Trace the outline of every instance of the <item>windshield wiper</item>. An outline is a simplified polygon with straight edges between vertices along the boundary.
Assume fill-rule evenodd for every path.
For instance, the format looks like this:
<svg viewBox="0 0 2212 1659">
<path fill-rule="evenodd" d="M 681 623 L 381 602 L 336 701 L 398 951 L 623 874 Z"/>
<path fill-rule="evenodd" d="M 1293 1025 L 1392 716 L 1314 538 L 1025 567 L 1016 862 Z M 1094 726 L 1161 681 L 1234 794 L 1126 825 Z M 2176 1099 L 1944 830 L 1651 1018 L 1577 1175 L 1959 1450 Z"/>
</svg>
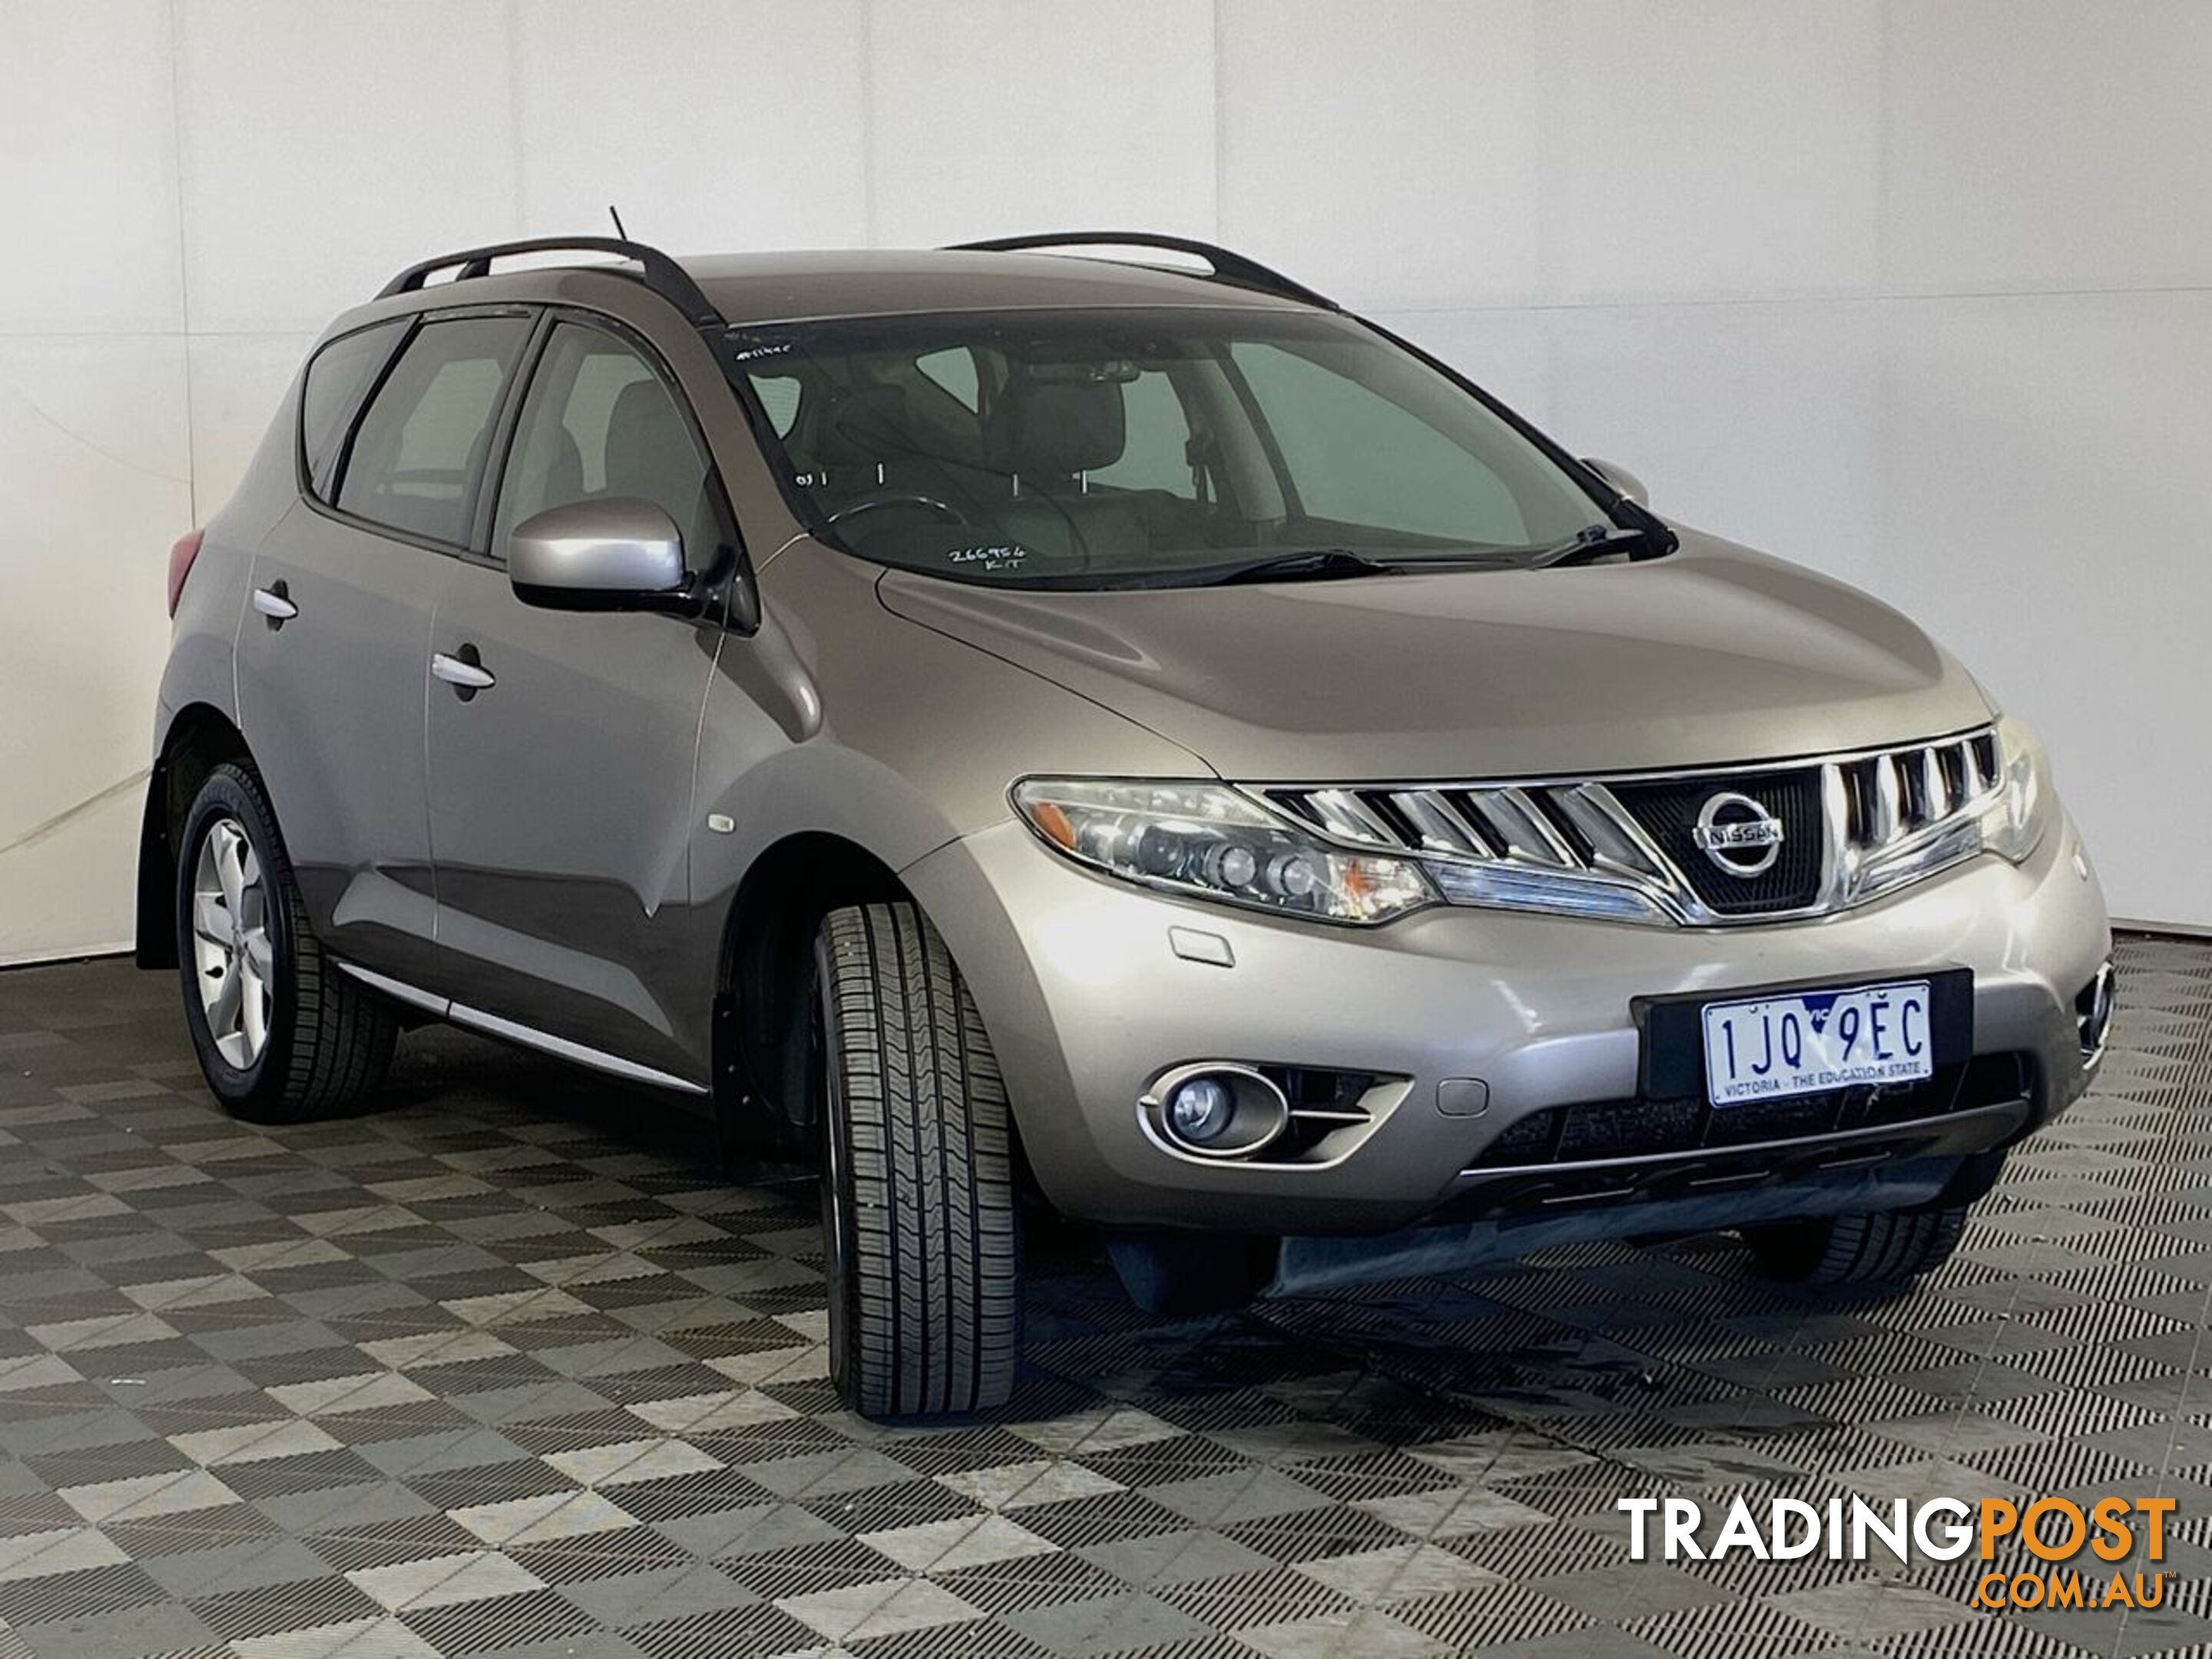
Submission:
<svg viewBox="0 0 2212 1659">
<path fill-rule="evenodd" d="M 1224 569 L 1193 573 L 1193 585 L 1221 586 L 1251 582 L 1328 579 L 1401 574 L 1406 566 L 1378 562 L 1351 550 L 1340 548 L 1306 550 L 1276 555 Z"/>
<path fill-rule="evenodd" d="M 1622 527 L 1607 523 L 1590 525 L 1570 540 L 1535 552 L 1527 559 L 1528 568 L 1547 568 L 1584 565 L 1626 550 L 1631 558 L 1658 556 L 1671 549 L 1670 543 L 1660 541 L 1641 526 Z"/>
</svg>

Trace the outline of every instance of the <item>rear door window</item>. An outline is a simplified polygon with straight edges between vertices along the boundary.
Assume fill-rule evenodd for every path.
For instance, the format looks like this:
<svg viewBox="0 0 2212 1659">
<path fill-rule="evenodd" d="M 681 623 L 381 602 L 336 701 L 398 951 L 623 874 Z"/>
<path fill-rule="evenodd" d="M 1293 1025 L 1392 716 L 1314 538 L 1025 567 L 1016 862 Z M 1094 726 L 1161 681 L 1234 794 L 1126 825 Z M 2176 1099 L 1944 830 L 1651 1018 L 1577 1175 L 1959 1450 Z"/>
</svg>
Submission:
<svg viewBox="0 0 2212 1659">
<path fill-rule="evenodd" d="M 409 319 L 398 318 L 333 339 L 314 356 L 307 368 L 301 402 L 301 453 L 311 488 L 316 495 L 327 500 L 343 441 L 361 400 L 387 359 Z"/>
<path fill-rule="evenodd" d="M 776 436 L 782 439 L 791 433 L 799 415 L 802 395 L 801 383 L 794 377 L 764 375 L 752 377 L 752 385 Z"/>
<path fill-rule="evenodd" d="M 361 419 L 343 465 L 337 501 L 339 508 L 381 525 L 451 545 L 465 546 L 501 393 L 530 332 L 531 319 L 518 315 L 432 319 L 411 339 Z"/>
</svg>

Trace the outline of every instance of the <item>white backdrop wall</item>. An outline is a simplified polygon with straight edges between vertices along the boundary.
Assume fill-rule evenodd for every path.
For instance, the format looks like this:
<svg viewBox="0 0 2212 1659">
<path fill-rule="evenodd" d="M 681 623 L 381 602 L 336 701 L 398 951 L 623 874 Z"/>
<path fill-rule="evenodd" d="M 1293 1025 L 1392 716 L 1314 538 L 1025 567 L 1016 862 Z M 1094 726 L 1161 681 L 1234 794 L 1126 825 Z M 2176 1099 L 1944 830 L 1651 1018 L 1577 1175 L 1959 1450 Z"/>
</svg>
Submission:
<svg viewBox="0 0 2212 1659">
<path fill-rule="evenodd" d="M 1033 228 L 1140 227 L 1218 237 L 1371 312 L 1469 370 L 1572 446 L 1639 471 L 1664 511 L 1855 580 L 1920 616 L 2044 732 L 2123 915 L 2212 925 L 2212 751 L 2201 733 L 2212 702 L 2212 422 L 2211 6 L 2192 0 L 0 0 L 0 960 L 104 949 L 127 939 L 138 775 L 165 635 L 161 576 L 169 541 L 226 497 L 313 331 L 416 257 L 511 234 L 602 229 L 614 200 L 634 232 L 678 250 L 943 241 Z"/>
</svg>

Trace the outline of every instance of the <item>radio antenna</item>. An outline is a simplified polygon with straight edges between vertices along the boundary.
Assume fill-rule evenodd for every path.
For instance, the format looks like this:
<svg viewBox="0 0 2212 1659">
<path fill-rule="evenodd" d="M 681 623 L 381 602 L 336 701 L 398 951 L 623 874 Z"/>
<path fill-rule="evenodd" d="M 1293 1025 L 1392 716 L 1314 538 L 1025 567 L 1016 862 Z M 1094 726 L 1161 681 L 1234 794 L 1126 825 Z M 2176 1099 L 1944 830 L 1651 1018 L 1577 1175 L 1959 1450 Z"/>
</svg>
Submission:
<svg viewBox="0 0 2212 1659">
<path fill-rule="evenodd" d="M 610 204 L 608 210 L 618 237 L 625 240 L 629 240 L 617 209 L 614 204 Z"/>
</svg>

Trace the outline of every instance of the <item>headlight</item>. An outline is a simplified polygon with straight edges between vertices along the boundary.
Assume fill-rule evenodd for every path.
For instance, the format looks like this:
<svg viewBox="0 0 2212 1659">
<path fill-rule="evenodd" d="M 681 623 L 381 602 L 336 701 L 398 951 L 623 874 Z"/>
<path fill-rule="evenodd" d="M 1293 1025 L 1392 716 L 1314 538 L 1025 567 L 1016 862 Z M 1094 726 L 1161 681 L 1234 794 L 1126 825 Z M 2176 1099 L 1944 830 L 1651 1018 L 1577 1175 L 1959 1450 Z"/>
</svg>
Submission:
<svg viewBox="0 0 2212 1659">
<path fill-rule="evenodd" d="M 1118 877 L 1198 897 L 1292 915 L 1353 924 L 1377 924 L 1437 901 L 1434 890 L 1417 864 L 1405 860 L 1349 852 L 1330 846 L 1234 790 L 1216 785 L 1079 780 L 1026 780 L 1013 789 L 1013 804 L 1047 844 L 1079 863 Z"/>
<path fill-rule="evenodd" d="M 2047 781 L 2047 759 L 2040 742 L 2024 722 L 2008 715 L 1996 727 L 2002 789 L 1995 802 L 1978 820 L 1983 846 L 2014 863 L 2023 862 L 2035 852 L 2047 827 L 2050 792 Z"/>
</svg>

